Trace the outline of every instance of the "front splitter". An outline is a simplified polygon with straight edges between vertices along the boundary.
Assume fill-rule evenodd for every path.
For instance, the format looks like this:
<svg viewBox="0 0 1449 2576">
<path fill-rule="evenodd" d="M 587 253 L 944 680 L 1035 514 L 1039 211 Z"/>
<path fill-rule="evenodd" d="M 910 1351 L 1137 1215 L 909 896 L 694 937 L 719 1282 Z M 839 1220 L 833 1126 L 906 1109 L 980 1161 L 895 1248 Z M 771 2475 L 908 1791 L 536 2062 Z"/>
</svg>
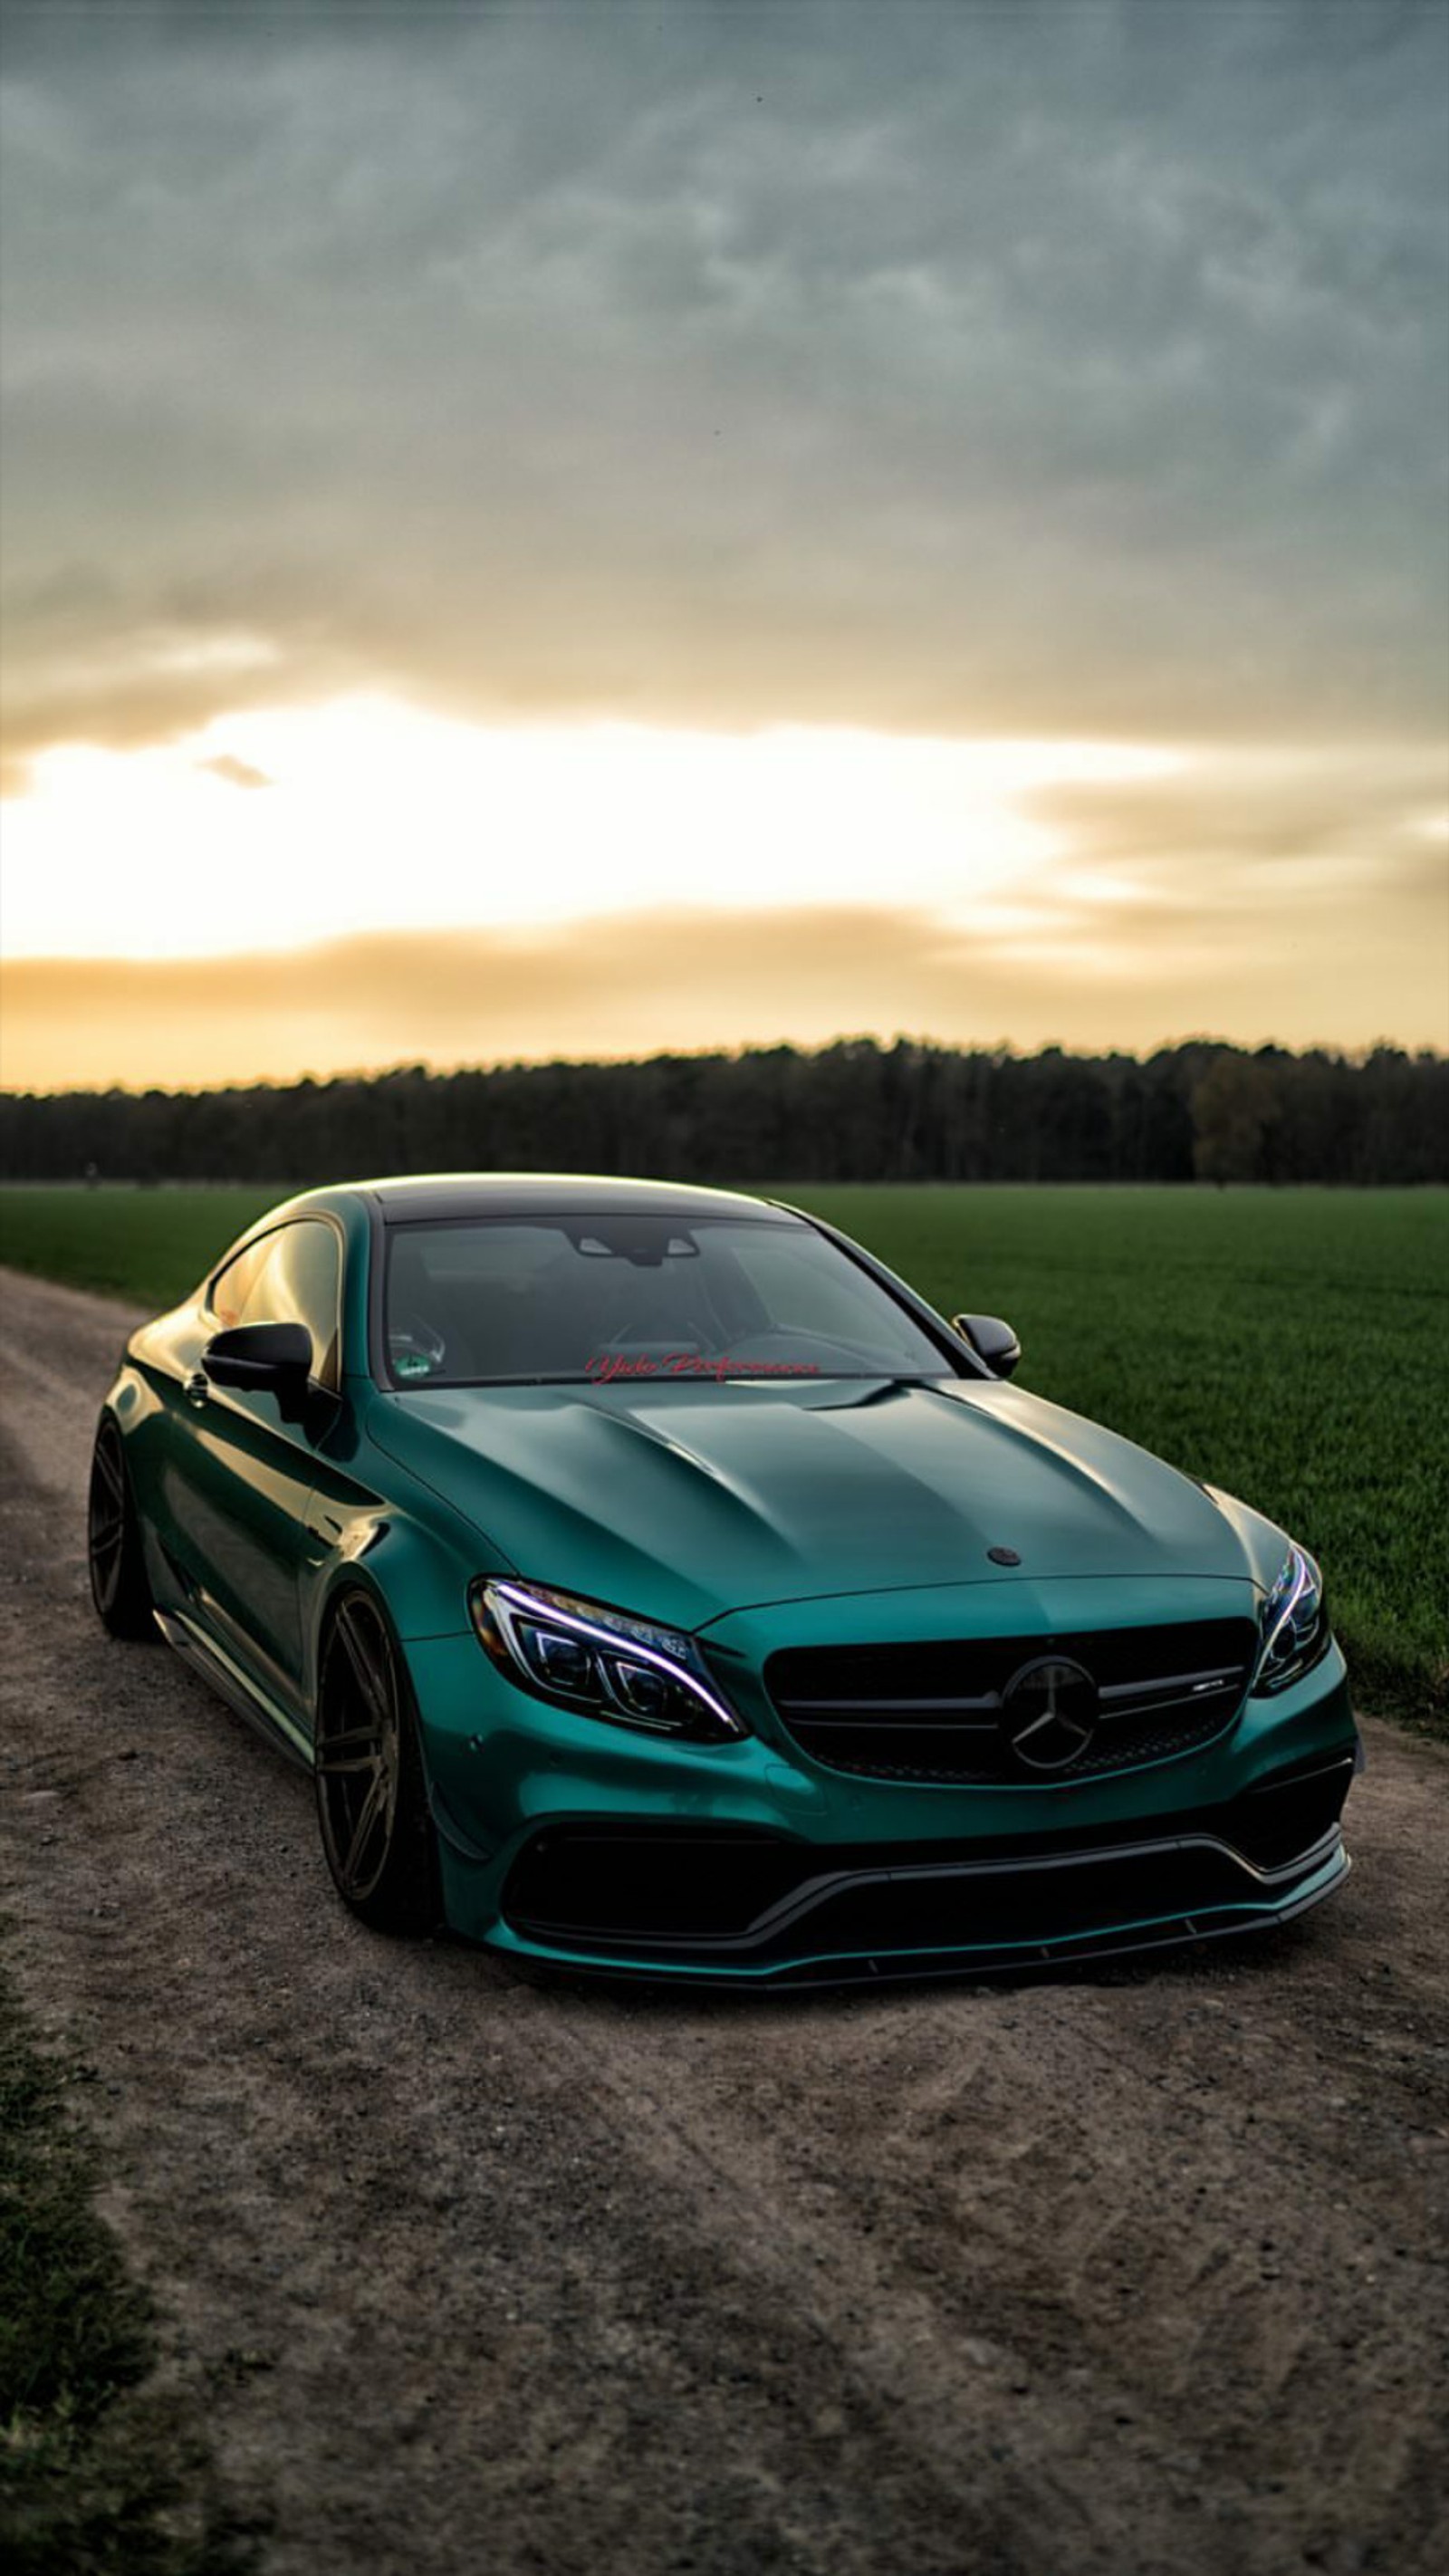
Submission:
<svg viewBox="0 0 1449 2576">
<path fill-rule="evenodd" d="M 1287 1924 L 1331 1895 L 1350 1872 L 1351 1858 L 1335 1832 L 1321 1862 L 1279 1899 L 1259 1898 L 1023 1940 L 891 1947 L 873 1951 L 824 1949 L 781 1959 L 758 1961 L 649 1956 L 636 1949 L 576 1948 L 530 1936 L 503 1920 L 487 1935 L 487 1946 L 537 1966 L 579 1976 L 694 1987 L 784 1991 L 792 1989 L 936 1980 L 1035 1976 L 1261 1932 Z"/>
</svg>

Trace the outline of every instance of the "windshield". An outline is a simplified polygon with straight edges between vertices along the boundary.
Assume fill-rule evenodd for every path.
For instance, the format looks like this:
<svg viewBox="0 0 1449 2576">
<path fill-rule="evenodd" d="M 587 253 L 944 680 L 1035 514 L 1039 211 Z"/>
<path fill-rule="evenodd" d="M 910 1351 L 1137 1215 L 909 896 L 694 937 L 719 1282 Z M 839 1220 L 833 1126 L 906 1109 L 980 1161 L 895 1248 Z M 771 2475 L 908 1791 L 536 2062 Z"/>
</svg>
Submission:
<svg viewBox="0 0 1449 2576">
<path fill-rule="evenodd" d="M 492 1382 L 599 1382 L 950 1376 L 946 1353 L 868 1273 L 802 1221 L 766 1218 L 675 1221 L 653 1215 L 484 1220 L 394 1227 L 388 1241 L 385 1305 L 386 1354 L 394 1382 L 402 1386 Z"/>
</svg>

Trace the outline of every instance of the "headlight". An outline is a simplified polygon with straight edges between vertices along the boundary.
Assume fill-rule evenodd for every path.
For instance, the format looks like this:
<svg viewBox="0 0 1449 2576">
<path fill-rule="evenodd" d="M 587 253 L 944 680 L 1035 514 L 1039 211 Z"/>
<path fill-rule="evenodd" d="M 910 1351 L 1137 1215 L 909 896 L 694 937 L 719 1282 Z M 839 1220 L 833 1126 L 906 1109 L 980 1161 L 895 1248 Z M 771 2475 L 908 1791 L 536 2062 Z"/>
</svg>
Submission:
<svg viewBox="0 0 1449 2576">
<path fill-rule="evenodd" d="M 558 1705 L 655 1735 L 709 1742 L 740 1738 L 747 1731 L 720 1695 L 693 1640 L 688 1635 L 546 1587 L 498 1578 L 475 1582 L 469 1593 L 470 1612 L 482 1645 L 509 1680 Z"/>
<path fill-rule="evenodd" d="M 1262 1613 L 1262 1644 L 1252 1689 L 1256 1694 L 1273 1693 L 1301 1676 L 1327 1647 L 1329 1632 L 1321 1573 L 1315 1562 L 1300 1548 L 1291 1545 L 1286 1561 L 1269 1594 Z"/>
</svg>

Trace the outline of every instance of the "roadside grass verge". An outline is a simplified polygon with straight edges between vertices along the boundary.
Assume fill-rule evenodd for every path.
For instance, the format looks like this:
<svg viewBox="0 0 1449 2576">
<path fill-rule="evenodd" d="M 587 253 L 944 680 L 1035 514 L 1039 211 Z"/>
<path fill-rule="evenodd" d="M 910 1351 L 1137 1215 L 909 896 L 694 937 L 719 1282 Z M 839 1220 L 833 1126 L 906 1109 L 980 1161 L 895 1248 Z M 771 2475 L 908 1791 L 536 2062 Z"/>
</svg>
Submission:
<svg viewBox="0 0 1449 2576">
<path fill-rule="evenodd" d="M 1103 1421 L 1192 1474 L 1244 1497 L 1324 1560 L 1334 1619 L 1362 1706 L 1449 1734 L 1449 1192 L 1001 1186 L 831 1186 L 774 1182 L 753 1186 L 816 1211 L 860 1239 L 944 1311 L 1003 1312 L 1025 1344 L 1020 1383 L 1070 1409 Z M 159 1309 L 183 1297 L 255 1214 L 289 1193 L 284 1184 L 226 1188 L 0 1188 L 0 1260 Z"/>
<path fill-rule="evenodd" d="M 130 2278 L 115 2241 L 94 2208 L 97 2156 L 67 2097 L 88 2070 L 36 2044 L 7 1984 L 0 1978 L 0 2558 L 9 2576 L 239 2576 L 254 2564 L 254 2545 L 216 2511 L 205 2450 L 184 2432 L 151 2381 L 157 2354 L 150 2301 Z"/>
</svg>

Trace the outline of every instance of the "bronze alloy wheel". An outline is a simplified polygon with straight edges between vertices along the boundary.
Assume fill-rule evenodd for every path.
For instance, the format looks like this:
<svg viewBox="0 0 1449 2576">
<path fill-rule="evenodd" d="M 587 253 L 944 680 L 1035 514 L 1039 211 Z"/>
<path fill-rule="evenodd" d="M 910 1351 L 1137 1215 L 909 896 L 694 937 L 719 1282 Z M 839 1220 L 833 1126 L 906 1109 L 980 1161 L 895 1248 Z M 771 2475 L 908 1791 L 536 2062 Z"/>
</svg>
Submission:
<svg viewBox="0 0 1449 2576">
<path fill-rule="evenodd" d="M 323 1651 L 319 1683 L 314 1768 L 320 1834 L 334 1882 L 347 1904 L 377 1929 L 426 1930 L 434 1916 L 432 1838 L 410 1697 L 401 1663 L 384 1618 L 366 1592 L 348 1592 L 334 1614 Z"/>
</svg>

